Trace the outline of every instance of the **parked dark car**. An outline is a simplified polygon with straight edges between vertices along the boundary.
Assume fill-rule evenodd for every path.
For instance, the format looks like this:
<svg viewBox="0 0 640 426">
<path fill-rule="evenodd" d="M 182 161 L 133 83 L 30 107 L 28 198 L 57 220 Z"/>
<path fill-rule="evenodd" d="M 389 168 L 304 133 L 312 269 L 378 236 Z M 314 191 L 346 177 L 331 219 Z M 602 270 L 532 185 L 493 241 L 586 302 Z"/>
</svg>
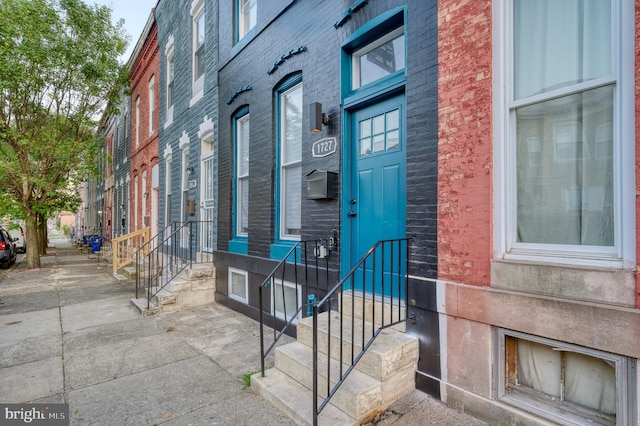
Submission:
<svg viewBox="0 0 640 426">
<path fill-rule="evenodd" d="M 17 255 L 16 246 L 14 240 L 9 233 L 9 232 L 4 229 L 0 229 L 0 267 L 4 269 L 8 268 L 10 266 L 16 262 Z"/>
</svg>

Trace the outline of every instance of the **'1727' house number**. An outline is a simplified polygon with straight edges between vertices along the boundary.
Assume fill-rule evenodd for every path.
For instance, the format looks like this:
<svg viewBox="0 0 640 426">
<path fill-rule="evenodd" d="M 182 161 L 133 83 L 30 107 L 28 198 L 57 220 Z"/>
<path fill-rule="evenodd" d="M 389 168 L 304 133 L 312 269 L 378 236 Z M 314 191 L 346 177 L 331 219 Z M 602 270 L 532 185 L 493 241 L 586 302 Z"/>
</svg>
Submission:
<svg viewBox="0 0 640 426">
<path fill-rule="evenodd" d="M 313 157 L 323 157 L 327 156 L 336 152 L 337 146 L 337 142 L 335 137 L 330 138 L 325 138 L 317 141 L 313 143 L 312 148 L 312 153 Z"/>
</svg>

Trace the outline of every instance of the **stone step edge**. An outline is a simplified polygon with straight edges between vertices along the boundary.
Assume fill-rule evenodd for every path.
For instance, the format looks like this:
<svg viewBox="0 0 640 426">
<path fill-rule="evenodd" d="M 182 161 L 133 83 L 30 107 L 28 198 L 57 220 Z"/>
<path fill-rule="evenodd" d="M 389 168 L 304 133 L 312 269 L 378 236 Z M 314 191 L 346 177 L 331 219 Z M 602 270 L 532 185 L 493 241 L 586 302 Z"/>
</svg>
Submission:
<svg viewBox="0 0 640 426">
<path fill-rule="evenodd" d="M 312 413 L 312 392 L 290 377 L 276 368 L 265 371 L 265 378 L 258 372 L 251 377 L 251 389 L 282 411 L 286 415 L 300 425 L 311 425 L 313 420 Z M 318 425 L 323 426 L 344 425 L 355 426 L 359 424 L 356 420 L 330 403 L 324 407 L 318 418 Z"/>
<path fill-rule="evenodd" d="M 332 397 L 331 403 L 349 415 L 360 421 L 367 418 L 371 413 L 376 414 L 384 399 L 381 382 L 356 368 L 352 370 Z M 275 357 L 275 367 L 295 380 L 308 389 L 312 389 L 313 371 L 313 357 L 312 349 L 300 342 L 294 342 L 276 348 Z M 319 396 L 326 397 L 327 372 L 326 367 L 328 357 L 324 354 L 318 353 L 319 377 Z M 330 383 L 331 389 L 338 382 L 340 373 L 338 360 L 331 359 L 331 379 Z M 343 375 L 349 366 L 343 364 Z"/>
</svg>

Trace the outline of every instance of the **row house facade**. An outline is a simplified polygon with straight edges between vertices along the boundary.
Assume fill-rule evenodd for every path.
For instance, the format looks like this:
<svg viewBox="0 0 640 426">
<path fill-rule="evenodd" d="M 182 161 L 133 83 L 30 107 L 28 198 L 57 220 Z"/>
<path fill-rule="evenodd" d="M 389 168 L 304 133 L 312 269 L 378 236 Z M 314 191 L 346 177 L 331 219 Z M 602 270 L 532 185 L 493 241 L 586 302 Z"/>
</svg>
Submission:
<svg viewBox="0 0 640 426">
<path fill-rule="evenodd" d="M 194 230 L 200 253 L 211 253 L 215 247 L 216 237 L 217 163 L 215 159 L 217 140 L 216 133 L 218 93 L 217 67 L 218 63 L 218 2 L 209 0 L 160 1 L 156 8 L 160 57 L 159 135 L 160 209 L 162 217 L 161 225 L 167 227 L 174 223 L 197 222 L 198 226 Z"/>
<path fill-rule="evenodd" d="M 288 0 L 159 0 L 131 61 L 135 88 L 117 123 L 122 127 L 113 144 L 131 149 L 129 158 L 116 156 L 111 212 L 121 205 L 137 225 L 121 222 L 123 233 L 157 222 L 157 231 L 173 223 L 195 222 L 200 251 L 210 253 L 216 272 L 216 301 L 258 319 L 260 303 L 258 289 L 274 266 L 300 241 L 327 241 L 329 275 L 337 283 L 378 240 L 409 238 L 407 246 L 407 333 L 419 337 L 419 356 L 415 387 L 492 424 L 638 424 L 640 335 L 638 188 L 639 156 L 640 0 L 477 0 L 327 0 L 319 2 Z M 159 143 L 156 155 L 136 157 L 135 140 Z M 320 194 L 312 179 L 319 175 L 327 180 Z M 281 291 L 309 296 L 281 281 Z M 367 297 L 385 298 L 384 291 L 371 290 Z M 268 313 L 275 316 L 280 308 L 274 300 Z"/>
<path fill-rule="evenodd" d="M 129 173 L 129 185 L 125 186 L 129 190 L 128 205 L 124 208 L 129 217 L 129 232 L 136 231 L 149 227 L 152 234 L 156 234 L 158 229 L 159 177 L 158 163 L 159 159 L 159 96 L 160 90 L 158 30 L 155 18 L 155 10 L 152 10 L 142 33 L 127 65 L 130 71 L 131 127 L 131 134 Z"/>
</svg>

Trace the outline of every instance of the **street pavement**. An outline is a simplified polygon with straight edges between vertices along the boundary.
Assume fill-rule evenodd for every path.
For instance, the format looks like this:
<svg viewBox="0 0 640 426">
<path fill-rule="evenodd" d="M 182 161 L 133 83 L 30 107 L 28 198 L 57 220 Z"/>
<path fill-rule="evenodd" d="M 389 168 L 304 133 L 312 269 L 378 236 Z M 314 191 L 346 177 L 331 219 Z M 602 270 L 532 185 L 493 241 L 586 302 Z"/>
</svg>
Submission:
<svg viewBox="0 0 640 426">
<path fill-rule="evenodd" d="M 24 256 L 9 270 L 0 272 L 0 403 L 69 403 L 71 425 L 292 425 L 292 421 L 249 389 L 243 390 L 243 380 L 247 374 L 259 369 L 259 323 L 245 316 L 216 303 L 143 317 L 129 304 L 135 290 L 131 283 L 115 283 L 109 266 L 102 260 L 90 259 L 61 235 L 52 234 L 47 255 L 41 257 L 41 269 L 27 271 Z M 377 423 L 381 425 L 482 425 L 485 424 L 449 408 L 418 390 L 396 403 Z"/>
</svg>

